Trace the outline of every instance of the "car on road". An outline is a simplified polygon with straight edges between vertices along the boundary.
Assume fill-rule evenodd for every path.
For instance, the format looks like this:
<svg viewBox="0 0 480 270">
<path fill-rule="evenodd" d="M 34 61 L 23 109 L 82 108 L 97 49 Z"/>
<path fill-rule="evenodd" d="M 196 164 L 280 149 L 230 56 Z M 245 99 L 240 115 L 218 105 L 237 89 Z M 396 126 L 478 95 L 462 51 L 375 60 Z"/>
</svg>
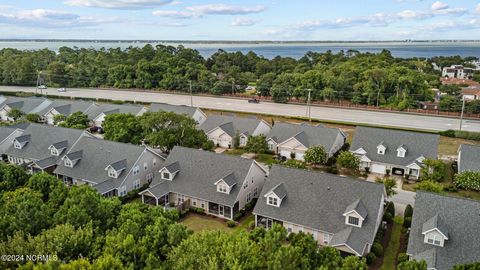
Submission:
<svg viewBox="0 0 480 270">
<path fill-rule="evenodd" d="M 256 98 L 251 98 L 253 99 L 249 99 L 248 102 L 251 103 L 261 103 L 259 102 L 261 101 Z"/>
<path fill-rule="evenodd" d="M 66 92 L 66 88 L 58 88 L 57 91 L 60 92 Z"/>
<path fill-rule="evenodd" d="M 45 85 L 41 85 L 37 87 L 40 89 L 47 89 L 47 86 Z"/>
</svg>

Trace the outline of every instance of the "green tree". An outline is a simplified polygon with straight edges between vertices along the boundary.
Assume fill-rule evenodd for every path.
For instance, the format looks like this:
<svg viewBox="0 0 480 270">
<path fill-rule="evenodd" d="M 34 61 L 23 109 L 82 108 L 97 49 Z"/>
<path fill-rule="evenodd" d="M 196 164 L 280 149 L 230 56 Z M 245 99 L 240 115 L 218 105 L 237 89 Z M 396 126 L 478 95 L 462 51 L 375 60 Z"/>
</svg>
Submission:
<svg viewBox="0 0 480 270">
<path fill-rule="evenodd" d="M 139 122 L 139 119 L 132 114 L 111 114 L 106 116 L 102 126 L 104 130 L 104 138 L 108 140 L 116 141 L 120 142 L 127 143 L 139 144 L 142 139 L 143 135 L 143 131 L 142 127 Z"/>
<path fill-rule="evenodd" d="M 59 123 L 59 126 L 63 127 L 79 129 L 84 129 L 88 127 L 88 125 L 89 121 L 88 116 L 81 112 L 76 112 L 66 117 L 65 121 Z"/>
<path fill-rule="evenodd" d="M 30 113 L 25 115 L 25 119 L 29 122 L 34 123 L 36 123 L 40 122 L 40 116 L 37 114 L 33 113 Z"/>
<path fill-rule="evenodd" d="M 19 109 L 15 108 L 12 108 L 7 114 L 7 116 L 13 119 L 14 121 L 19 119 L 23 117 L 25 114 L 24 112 Z"/>
<path fill-rule="evenodd" d="M 416 261 L 414 260 L 412 261 L 407 261 L 400 263 L 397 267 L 398 270 L 427 270 L 427 265 L 425 261 L 424 260 L 420 261 Z"/>
<path fill-rule="evenodd" d="M 425 180 L 437 182 L 442 181 L 445 175 L 446 165 L 440 160 L 427 159 L 423 161 L 424 166 L 421 170 L 421 180 L 423 181 Z"/>
<path fill-rule="evenodd" d="M 24 169 L 16 165 L 11 165 L 0 163 L 0 195 L 6 191 L 13 191 L 17 188 L 23 186 L 28 180 L 29 176 Z"/>
<path fill-rule="evenodd" d="M 58 114 L 54 116 L 53 121 L 54 119 L 54 124 L 57 125 L 66 120 L 67 117 L 65 115 L 61 114 Z"/>
<path fill-rule="evenodd" d="M 200 148 L 211 147 L 212 145 L 208 143 L 208 139 L 204 132 L 197 129 L 195 120 L 185 115 L 180 115 L 170 112 L 156 112 L 154 113 L 147 113 L 140 117 L 139 120 L 141 126 L 144 131 L 144 136 L 147 144 L 153 147 L 158 147 L 165 152 L 169 152 L 176 145 L 193 148 Z"/>
<path fill-rule="evenodd" d="M 398 193 L 393 189 L 396 187 L 396 180 L 392 178 L 380 179 L 382 178 L 376 178 L 375 182 L 384 184 L 386 190 L 387 196 L 388 197 L 390 197 L 396 194 Z"/>
<path fill-rule="evenodd" d="M 418 183 L 415 189 L 416 190 L 420 190 L 432 192 L 437 193 L 442 193 L 443 191 L 443 185 L 432 181 L 426 180 Z"/>
<path fill-rule="evenodd" d="M 43 201 L 48 203 L 51 208 L 56 210 L 64 201 L 67 196 L 68 192 L 67 188 L 60 180 L 53 176 L 49 174 L 45 173 L 38 173 L 32 175 L 29 179 L 27 183 L 27 187 L 31 188 L 31 189 L 42 193 L 42 197 Z"/>
<path fill-rule="evenodd" d="M 309 147 L 305 153 L 304 158 L 307 163 L 315 164 L 320 165 L 325 165 L 328 160 L 328 155 L 325 150 L 325 148 L 321 145 L 316 145 L 318 146 Z"/>
<path fill-rule="evenodd" d="M 360 165 L 360 159 L 356 155 L 349 151 L 342 151 L 337 158 L 337 164 L 340 166 L 344 168 L 353 169 L 358 169 Z"/>
<path fill-rule="evenodd" d="M 263 135 L 260 135 L 256 136 L 249 136 L 245 149 L 247 151 L 253 153 L 259 154 L 264 153 L 268 151 L 268 147 L 266 141 L 266 137 Z"/>
</svg>

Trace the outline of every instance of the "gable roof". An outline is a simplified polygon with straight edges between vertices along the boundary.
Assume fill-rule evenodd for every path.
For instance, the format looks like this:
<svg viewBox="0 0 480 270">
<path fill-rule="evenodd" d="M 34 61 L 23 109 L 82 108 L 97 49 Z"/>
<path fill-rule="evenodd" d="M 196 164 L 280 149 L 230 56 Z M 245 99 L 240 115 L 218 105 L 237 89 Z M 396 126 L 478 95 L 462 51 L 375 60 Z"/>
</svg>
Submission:
<svg viewBox="0 0 480 270">
<path fill-rule="evenodd" d="M 0 142 L 2 142 L 10 136 L 13 135 L 11 134 L 17 130 L 17 128 L 9 126 L 0 126 Z"/>
<path fill-rule="evenodd" d="M 313 146 L 322 145 L 328 151 L 333 148 L 338 135 L 345 136 L 341 130 L 337 128 L 329 128 L 322 125 L 318 126 L 312 126 L 305 124 L 293 124 L 289 123 L 277 122 L 273 127 L 267 136 L 267 139 L 271 139 L 277 143 L 282 143 L 293 137 L 296 139 L 306 147 L 308 148 Z"/>
<path fill-rule="evenodd" d="M 428 159 L 437 159 L 438 151 L 439 135 L 426 133 L 406 131 L 395 130 L 379 128 L 363 127 L 357 127 L 353 139 L 350 149 L 354 151 L 362 147 L 367 153 L 365 154 L 371 161 L 403 166 L 409 165 L 415 162 L 421 156 Z M 405 157 L 397 157 L 397 149 L 401 146 L 407 149 Z M 384 155 L 377 154 L 377 146 L 381 144 L 385 146 L 386 148 Z"/>
<path fill-rule="evenodd" d="M 145 109 L 145 107 L 137 105 L 131 104 L 101 104 L 87 112 L 87 116 L 92 120 L 96 118 L 103 113 L 103 114 L 107 115 L 117 113 L 122 113 L 127 114 L 129 113 L 135 115 L 139 114 L 141 111 Z"/>
<path fill-rule="evenodd" d="M 452 269 L 454 265 L 461 264 L 466 264 L 476 262 L 480 257 L 480 232 L 479 228 L 480 220 L 480 201 L 445 196 L 422 191 L 417 191 L 407 252 L 415 258 L 424 259 L 430 264 L 427 266 L 441 270 Z M 434 226 L 430 224 L 435 224 L 435 218 L 438 226 L 448 228 L 448 240 L 445 240 L 443 248 L 424 243 L 424 235 L 421 233 L 426 229 Z"/>
<path fill-rule="evenodd" d="M 424 234 L 432 230 L 436 229 L 446 237 L 448 238 L 448 231 L 447 226 L 446 226 L 438 215 L 439 214 L 435 214 L 435 215 L 424 223 L 422 227 L 422 234 Z"/>
<path fill-rule="evenodd" d="M 267 194 L 271 192 L 272 193 L 276 195 L 281 200 L 287 196 L 287 192 L 283 183 L 281 183 L 271 189 Z"/>
<path fill-rule="evenodd" d="M 340 233 L 335 243 L 339 244 L 343 241 L 354 241 L 349 246 L 362 255 L 366 244 L 373 243 L 377 229 L 376 220 L 382 210 L 385 189 L 382 184 L 367 182 L 335 175 L 285 167 L 277 165 L 273 165 L 258 201 L 253 212 L 259 215 L 304 226 L 334 234 Z M 345 224 L 344 211 L 358 200 L 361 200 L 365 207 L 365 211 L 368 216 L 363 222 L 361 228 L 350 228 L 351 226 Z M 286 194 L 279 208 L 267 205 L 264 195 L 280 184 L 284 185 Z"/>
<path fill-rule="evenodd" d="M 152 112 L 160 112 L 158 111 L 172 112 L 178 114 L 184 114 L 193 117 L 193 116 L 198 108 L 197 107 L 193 107 L 182 105 L 175 105 L 163 103 L 151 103 L 149 111 Z"/>
<path fill-rule="evenodd" d="M 63 141 L 67 141 L 67 148 L 72 146 L 81 136 L 92 136 L 82 130 L 51 126 L 40 124 L 30 124 L 23 132 L 22 136 L 16 138 L 19 140 L 29 140 L 29 143 L 25 145 L 22 149 L 17 149 L 12 146 L 6 150 L 5 154 L 16 157 L 34 160 L 41 160 L 49 157 L 52 155 L 48 148 L 52 145 Z"/>
<path fill-rule="evenodd" d="M 179 163 L 180 162 L 176 161 L 164 167 L 169 171 L 167 172 L 174 173 L 178 172 L 180 168 Z"/>
<path fill-rule="evenodd" d="M 36 113 L 39 114 L 39 112 L 43 110 L 52 104 L 52 101 L 43 97 L 37 97 L 31 96 L 33 97 L 9 97 L 2 103 L 2 107 L 4 105 L 10 106 L 9 107 L 18 109 L 26 114 L 32 113 Z"/>
<path fill-rule="evenodd" d="M 357 213 L 364 219 L 367 217 L 368 213 L 368 212 L 365 206 L 361 200 L 359 199 L 357 200 L 351 204 L 346 208 L 344 213 L 348 213 L 352 211 L 354 211 Z"/>
<path fill-rule="evenodd" d="M 225 155 L 207 151 L 175 146 L 170 153 L 164 164 L 179 163 L 180 169 L 174 179 L 168 183 L 169 191 L 182 194 L 233 207 L 236 201 L 237 196 L 248 173 L 254 161 L 234 156 Z M 214 185 L 218 180 L 224 178 L 233 185 L 229 194 L 218 192 Z M 160 177 L 159 173 L 156 173 L 149 190 L 153 195 L 159 197 L 163 195 L 158 193 L 156 186 L 164 181 Z M 231 173 L 235 177 L 228 177 Z"/>
<path fill-rule="evenodd" d="M 98 184 L 110 179 L 105 170 L 109 165 L 117 169 L 124 168 L 125 172 L 129 172 L 142 153 L 146 150 L 146 147 L 99 139 L 92 137 L 82 137 L 67 153 L 68 159 L 79 159 L 73 168 L 67 167 L 61 162 L 54 171 L 55 174 L 64 175 L 74 178 L 86 180 Z M 110 184 L 116 187 L 121 184 L 124 178 L 128 174 L 124 173 Z"/>
<path fill-rule="evenodd" d="M 218 127 L 222 128 L 222 130 L 226 132 L 229 136 L 234 137 L 238 131 L 238 134 L 246 134 L 253 135 L 254 132 L 262 120 L 254 119 L 244 118 L 232 116 L 218 115 L 211 115 L 198 127 L 206 133 L 207 133 L 213 130 Z"/>
<path fill-rule="evenodd" d="M 459 149 L 460 153 L 459 155 L 458 170 L 459 172 L 468 171 L 475 171 L 479 172 L 480 170 L 480 146 L 473 145 L 461 144 Z"/>
<path fill-rule="evenodd" d="M 80 112 L 85 113 L 90 110 L 94 108 L 95 108 L 95 103 L 90 101 L 72 100 L 54 100 L 52 104 L 46 109 L 39 114 L 43 115 L 47 113 L 51 110 L 53 109 L 59 113 L 63 115 L 68 116 L 76 112 Z"/>
</svg>

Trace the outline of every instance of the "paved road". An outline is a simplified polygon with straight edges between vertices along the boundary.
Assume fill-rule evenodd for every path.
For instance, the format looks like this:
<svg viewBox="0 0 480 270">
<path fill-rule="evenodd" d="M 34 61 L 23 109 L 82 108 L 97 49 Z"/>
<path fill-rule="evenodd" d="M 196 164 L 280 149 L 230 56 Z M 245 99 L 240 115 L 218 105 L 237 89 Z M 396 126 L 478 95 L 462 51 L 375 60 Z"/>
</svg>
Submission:
<svg viewBox="0 0 480 270">
<path fill-rule="evenodd" d="M 406 205 L 411 204 L 409 205 L 414 206 L 415 198 L 415 192 L 407 191 L 395 188 L 394 190 L 398 193 L 394 195 L 388 199 L 393 202 L 395 205 L 395 209 L 396 215 L 400 215 L 403 216 Z"/>
<path fill-rule="evenodd" d="M 457 119 L 397 113 L 365 111 L 324 107 L 311 107 L 311 117 L 320 120 L 341 121 L 355 123 L 361 123 L 395 127 L 412 128 L 437 131 L 451 129 L 458 129 L 460 121 Z M 244 100 L 216 97 L 194 96 L 193 101 L 194 106 L 211 109 L 228 110 L 255 113 L 264 113 L 276 115 L 295 116 L 305 116 L 306 112 L 306 106 L 289 104 L 278 104 L 265 102 L 258 104 L 251 104 Z M 54 89 L 48 89 L 46 93 L 57 95 L 79 97 L 102 98 L 117 100 L 128 100 L 148 102 L 162 102 L 177 105 L 190 105 L 190 96 L 160 93 L 127 91 L 119 90 L 81 89 L 70 89 L 65 93 L 59 93 Z M 480 121 L 467 120 L 463 122 L 463 130 L 480 132 Z M 30 87 L 12 87 L 0 86 L 0 91 L 23 91 L 34 92 L 36 88 Z"/>
</svg>

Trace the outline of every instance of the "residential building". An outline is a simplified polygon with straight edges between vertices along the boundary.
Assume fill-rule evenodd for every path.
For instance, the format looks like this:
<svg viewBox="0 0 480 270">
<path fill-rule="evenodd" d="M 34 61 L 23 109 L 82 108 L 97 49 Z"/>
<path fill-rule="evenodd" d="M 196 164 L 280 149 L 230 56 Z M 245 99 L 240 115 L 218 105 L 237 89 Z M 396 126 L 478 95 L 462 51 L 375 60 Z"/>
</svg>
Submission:
<svg viewBox="0 0 480 270">
<path fill-rule="evenodd" d="M 312 126 L 305 124 L 294 124 L 278 122 L 273 127 L 267 136 L 267 141 L 268 149 L 283 157 L 285 159 L 291 159 L 304 160 L 304 156 L 305 152 L 308 148 L 320 145 L 323 146 L 329 157 L 333 156 L 345 144 L 346 136 L 340 129 L 334 128 L 328 128 L 322 125 Z"/>
<path fill-rule="evenodd" d="M 21 111 L 25 114 L 29 114 L 33 113 L 38 114 L 38 113 L 52 104 L 51 100 L 41 97 L 9 97 L 1 99 L 4 101 L 0 104 L 0 119 L 3 121 L 13 121 L 16 120 L 8 116 L 12 109 L 17 109 Z"/>
<path fill-rule="evenodd" d="M 453 65 L 449 67 L 444 67 L 442 70 L 442 77 L 454 78 L 461 79 L 470 79 L 473 75 L 473 69 L 471 68 L 467 68 L 461 65 Z"/>
<path fill-rule="evenodd" d="M 120 113 L 125 114 L 131 114 L 136 116 L 140 116 L 147 112 L 147 108 L 143 106 L 136 105 L 130 104 L 101 104 L 94 109 L 90 110 L 87 114 L 88 118 L 91 120 L 93 125 L 98 127 L 102 127 L 104 121 L 106 116 L 112 114 L 116 114 Z"/>
<path fill-rule="evenodd" d="M 239 146 L 241 147 L 246 146 L 247 142 L 249 136 L 266 135 L 269 133 L 272 127 L 266 121 L 262 120 L 232 116 L 216 115 L 210 115 L 199 128 L 204 131 L 207 136 L 217 147 L 230 148 L 234 147 L 234 140 L 237 135 L 239 138 Z"/>
<path fill-rule="evenodd" d="M 15 164 L 20 165 L 25 167 L 33 173 L 42 171 L 51 172 L 54 170 L 58 162 L 78 141 L 81 137 L 91 137 L 92 135 L 87 132 L 82 130 L 58 127 L 51 126 L 40 124 L 31 124 L 13 138 L 13 144 L 4 152 L 9 162 Z"/>
<path fill-rule="evenodd" d="M 53 125 L 54 123 L 54 119 L 56 115 L 62 115 L 67 117 L 76 112 L 81 112 L 87 115 L 91 112 L 98 109 L 98 105 L 96 103 L 87 101 L 63 100 L 54 100 L 50 106 L 43 110 L 39 114 L 42 121 L 48 124 Z"/>
<path fill-rule="evenodd" d="M 154 172 L 158 170 L 163 164 L 164 158 L 148 147 L 103 140 L 97 138 L 87 137 L 82 137 L 65 155 L 53 173 L 67 185 L 79 184 L 87 184 L 94 187 L 101 194 L 107 196 L 125 196 L 128 192 L 139 188 L 152 181 Z"/>
<path fill-rule="evenodd" d="M 480 146 L 474 145 L 461 144 L 458 150 L 458 164 L 457 168 L 459 173 L 466 171 L 471 171 L 480 172 Z"/>
<path fill-rule="evenodd" d="M 16 126 L 0 126 L 0 155 L 2 156 L 2 160 L 8 158 L 5 155 L 6 150 L 12 146 L 15 138 L 21 135 L 24 131 L 24 129 L 20 127 Z"/>
<path fill-rule="evenodd" d="M 184 208 L 201 208 L 207 214 L 230 220 L 234 219 L 236 214 L 255 198 L 258 198 L 264 184 L 267 171 L 255 161 L 239 157 L 219 154 L 212 152 L 187 148 L 176 146 L 170 153 L 163 166 L 158 172 L 149 188 L 141 193 L 143 202 L 155 205 L 160 205 L 165 207 L 174 206 Z"/>
<path fill-rule="evenodd" d="M 152 103 L 149 110 L 151 112 L 156 112 L 160 111 L 171 112 L 178 114 L 183 114 L 188 116 L 194 119 L 199 125 L 203 124 L 207 117 L 207 116 L 201 109 L 197 107 L 193 107 L 182 105 L 174 105 L 163 103 Z"/>
<path fill-rule="evenodd" d="M 408 244 L 407 253 L 411 259 L 426 261 L 428 269 L 441 270 L 448 270 L 453 269 L 455 265 L 472 263 L 480 261 L 480 232 L 479 228 L 480 220 L 480 201 L 450 197 L 422 191 L 417 191 Z"/>
<path fill-rule="evenodd" d="M 419 178 L 424 159 L 437 159 L 438 152 L 439 135 L 426 133 L 367 127 L 357 127 L 350 150 L 360 158 L 362 170 L 367 168 L 371 173 L 384 174 L 392 173 L 394 175 L 403 176 L 415 179 Z"/>
<path fill-rule="evenodd" d="M 273 165 L 253 212 L 255 216 L 255 226 L 269 228 L 275 223 L 284 226 L 289 234 L 302 232 L 310 234 L 319 245 L 334 247 L 343 252 L 359 256 L 363 256 L 369 253 L 382 219 L 386 193 L 384 185 L 335 175 Z"/>
<path fill-rule="evenodd" d="M 468 100 L 476 100 L 480 99 L 480 86 L 467 86 L 469 87 L 462 88 L 461 94 L 463 99 Z"/>
</svg>

